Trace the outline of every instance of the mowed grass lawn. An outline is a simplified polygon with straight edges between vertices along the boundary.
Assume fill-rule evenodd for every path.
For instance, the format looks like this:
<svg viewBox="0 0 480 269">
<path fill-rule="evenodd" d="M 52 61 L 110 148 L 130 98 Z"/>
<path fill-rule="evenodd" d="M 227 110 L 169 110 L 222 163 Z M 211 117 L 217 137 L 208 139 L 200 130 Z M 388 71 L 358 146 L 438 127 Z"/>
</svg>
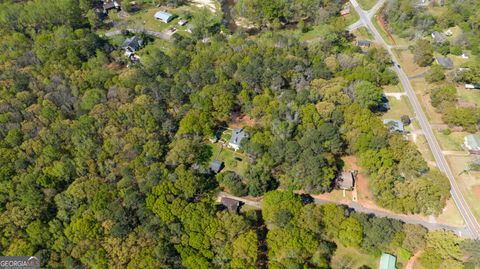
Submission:
<svg viewBox="0 0 480 269">
<path fill-rule="evenodd" d="M 225 168 L 221 171 L 232 171 L 236 173 L 241 176 L 245 176 L 245 174 L 248 164 L 247 157 L 243 154 L 242 154 L 224 146 L 220 143 L 215 143 L 207 145 L 211 147 L 212 151 L 211 161 L 217 159 L 224 162 Z M 235 159 L 235 157 L 240 158 L 241 161 Z"/>
<path fill-rule="evenodd" d="M 469 134 L 466 132 L 453 132 L 447 135 L 438 130 L 434 130 L 434 133 L 443 151 L 444 150 L 457 151 L 461 151 L 463 150 L 462 146 L 464 141 L 464 137 Z"/>
<path fill-rule="evenodd" d="M 367 10 L 369 10 L 379 1 L 375 0 L 358 0 L 358 2 L 362 9 Z"/>
<path fill-rule="evenodd" d="M 387 97 L 389 101 L 390 108 L 382 117 L 382 118 L 387 119 L 391 119 L 400 120 L 401 115 L 408 115 L 410 118 L 413 115 L 410 103 L 409 102 L 408 97 L 402 95 L 399 101 L 397 98 L 389 96 Z"/>
<path fill-rule="evenodd" d="M 374 257 L 363 253 L 354 248 L 347 247 L 341 246 L 343 245 L 337 242 L 337 248 L 333 256 L 331 261 L 331 265 L 333 269 L 349 268 L 358 268 L 363 265 L 367 265 L 371 268 L 378 268 L 379 262 L 379 258 Z"/>
</svg>

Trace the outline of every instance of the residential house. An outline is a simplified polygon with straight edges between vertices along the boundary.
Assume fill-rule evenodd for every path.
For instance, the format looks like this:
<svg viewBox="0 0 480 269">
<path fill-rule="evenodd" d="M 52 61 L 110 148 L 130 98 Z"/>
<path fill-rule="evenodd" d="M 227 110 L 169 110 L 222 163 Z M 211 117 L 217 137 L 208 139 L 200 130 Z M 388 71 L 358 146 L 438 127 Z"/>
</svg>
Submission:
<svg viewBox="0 0 480 269">
<path fill-rule="evenodd" d="M 387 127 L 390 132 L 397 132 L 402 133 L 406 130 L 404 130 L 404 125 L 401 120 L 385 119 L 384 118 L 383 122 Z"/>
<path fill-rule="evenodd" d="M 442 33 L 434 31 L 431 35 L 435 42 L 439 44 L 442 44 L 446 42 L 447 41 L 447 37 Z"/>
<path fill-rule="evenodd" d="M 468 53 L 467 52 L 463 52 L 461 56 L 462 59 L 469 59 L 470 57 Z"/>
<path fill-rule="evenodd" d="M 348 171 L 350 172 L 342 172 L 340 176 L 336 178 L 336 184 L 339 189 L 346 190 L 352 190 L 354 186 L 355 182 L 355 175 L 353 171 Z"/>
<path fill-rule="evenodd" d="M 450 58 L 446 57 L 442 57 L 438 56 L 440 57 L 436 57 L 436 62 L 444 67 L 444 68 L 449 69 L 453 69 L 453 62 Z"/>
<path fill-rule="evenodd" d="M 350 14 L 350 4 L 348 1 L 347 3 L 343 5 L 341 11 L 340 9 L 340 14 L 341 16 L 345 16 L 349 14 Z"/>
<path fill-rule="evenodd" d="M 367 40 L 357 40 L 355 44 L 358 47 L 365 48 L 369 48 L 371 46 L 371 42 Z"/>
<path fill-rule="evenodd" d="M 103 3 L 103 9 L 104 13 L 106 13 L 110 10 L 114 9 L 118 11 L 120 10 L 120 5 L 117 1 L 113 0 L 104 0 Z"/>
<path fill-rule="evenodd" d="M 129 57 L 132 55 L 141 48 L 143 44 L 143 40 L 137 37 L 138 36 L 133 36 L 131 37 L 126 39 L 123 44 L 122 47 L 125 51 L 125 55 Z"/>
<path fill-rule="evenodd" d="M 240 209 L 241 202 L 237 200 L 225 197 L 222 197 L 221 200 L 221 204 L 226 207 L 229 212 L 231 212 L 238 213 L 239 207 Z"/>
<path fill-rule="evenodd" d="M 379 269 L 396 269 L 396 257 L 392 255 L 387 253 L 383 253 L 380 260 L 380 264 Z"/>
<path fill-rule="evenodd" d="M 216 174 L 218 174 L 224 167 L 224 163 L 218 160 L 215 160 L 211 162 L 210 167 L 210 171 Z"/>
<path fill-rule="evenodd" d="M 161 11 L 159 11 L 154 14 L 155 19 L 159 20 L 165 23 L 169 23 L 173 18 L 173 15 L 167 12 Z"/>
<path fill-rule="evenodd" d="M 244 129 L 242 128 L 235 128 L 232 133 L 231 139 L 229 141 L 229 147 L 233 148 L 236 152 L 239 148 L 240 150 L 241 142 L 247 135 Z"/>
<path fill-rule="evenodd" d="M 480 136 L 473 134 L 471 134 L 464 137 L 464 145 L 468 151 L 472 154 L 480 154 Z"/>
</svg>

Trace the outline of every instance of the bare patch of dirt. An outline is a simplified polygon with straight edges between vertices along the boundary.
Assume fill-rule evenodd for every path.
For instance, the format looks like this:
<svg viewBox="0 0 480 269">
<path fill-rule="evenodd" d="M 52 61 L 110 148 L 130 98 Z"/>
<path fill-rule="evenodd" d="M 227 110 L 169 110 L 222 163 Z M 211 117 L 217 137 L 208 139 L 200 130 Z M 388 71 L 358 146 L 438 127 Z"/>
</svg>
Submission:
<svg viewBox="0 0 480 269">
<path fill-rule="evenodd" d="M 256 120 L 252 118 L 245 114 L 235 114 L 233 115 L 232 115 L 230 124 L 229 125 L 230 128 L 241 128 L 246 126 L 251 127 L 255 126 L 256 122 Z"/>
<path fill-rule="evenodd" d="M 480 185 L 477 185 L 473 187 L 474 192 L 476 197 L 479 199 L 480 199 Z"/>
</svg>

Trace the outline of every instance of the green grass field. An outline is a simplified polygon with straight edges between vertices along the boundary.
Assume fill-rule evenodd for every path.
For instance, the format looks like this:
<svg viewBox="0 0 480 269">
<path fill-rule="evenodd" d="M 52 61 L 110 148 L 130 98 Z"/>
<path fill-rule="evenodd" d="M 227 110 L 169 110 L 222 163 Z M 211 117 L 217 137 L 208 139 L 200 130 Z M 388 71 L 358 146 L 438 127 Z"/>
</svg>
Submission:
<svg viewBox="0 0 480 269">
<path fill-rule="evenodd" d="M 372 268 L 378 268 L 379 259 L 369 255 L 360 252 L 356 249 L 348 247 L 344 247 L 339 243 L 332 259 L 331 265 L 333 269 L 350 268 L 358 268 L 362 266 L 362 265 L 366 265 Z"/>
<path fill-rule="evenodd" d="M 358 2 L 362 9 L 366 10 L 370 10 L 377 2 L 377 0 L 358 0 Z"/>
<path fill-rule="evenodd" d="M 247 157 L 241 153 L 233 151 L 233 150 L 228 148 L 220 143 L 215 143 L 213 144 L 209 144 L 212 150 L 212 154 L 211 159 L 212 161 L 216 159 L 224 162 L 225 166 L 224 171 L 232 171 L 236 173 L 241 176 L 244 176 L 248 165 Z M 241 161 L 235 159 L 235 157 L 240 158 Z"/>
<path fill-rule="evenodd" d="M 401 96 L 400 100 L 394 97 L 387 97 L 389 101 L 390 108 L 382 117 L 382 118 L 387 119 L 393 119 L 400 120 L 401 115 L 407 115 L 411 117 L 413 116 L 411 106 L 407 97 L 405 96 Z"/>
<path fill-rule="evenodd" d="M 442 131 L 435 130 L 434 133 L 443 151 L 444 150 L 457 151 L 461 151 L 463 150 L 462 146 L 464 141 L 464 137 L 469 133 L 463 132 L 453 132 L 447 135 L 441 132 Z"/>
</svg>

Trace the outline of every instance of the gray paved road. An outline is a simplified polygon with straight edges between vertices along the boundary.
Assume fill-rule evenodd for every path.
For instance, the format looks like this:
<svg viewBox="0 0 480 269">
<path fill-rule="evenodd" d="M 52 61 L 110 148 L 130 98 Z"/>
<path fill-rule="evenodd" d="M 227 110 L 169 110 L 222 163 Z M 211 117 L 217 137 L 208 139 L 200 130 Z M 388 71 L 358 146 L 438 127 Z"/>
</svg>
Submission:
<svg viewBox="0 0 480 269">
<path fill-rule="evenodd" d="M 477 239 L 480 238 L 480 226 L 475 218 L 463 196 L 454 177 L 448 164 L 434 135 L 431 127 L 427 119 L 417 98 L 410 82 L 404 71 L 396 65 L 395 65 L 393 70 L 396 72 L 404 88 L 416 115 L 415 115 L 424 133 L 429 146 L 435 159 L 438 168 L 445 173 L 449 180 L 451 185 L 451 194 L 466 224 L 466 236 Z M 356 0 L 350 0 L 350 2 L 360 16 L 360 20 L 365 27 L 371 32 L 376 42 L 382 45 L 388 52 L 395 63 L 399 62 L 389 46 L 385 41 L 374 26 L 371 20 L 380 7 L 385 3 L 385 0 L 380 0 L 371 11 L 365 11 L 361 9 Z"/>
<path fill-rule="evenodd" d="M 405 223 L 414 224 L 419 224 L 425 227 L 429 230 L 437 230 L 442 229 L 452 231 L 456 233 L 457 235 L 462 236 L 468 235 L 467 227 L 458 227 L 452 226 L 436 223 L 426 221 L 410 215 L 396 214 L 388 212 L 366 208 L 361 205 L 357 203 L 347 204 L 336 202 L 336 204 L 345 206 L 358 212 L 375 215 L 377 217 L 385 217 L 399 220 Z M 220 192 L 218 195 L 218 201 L 223 197 L 225 197 L 240 201 L 247 205 L 260 209 L 262 208 L 262 200 L 260 199 L 254 201 L 240 197 L 234 196 L 225 192 Z M 314 198 L 314 203 L 321 204 L 332 203 L 332 201 L 321 199 Z"/>
</svg>

